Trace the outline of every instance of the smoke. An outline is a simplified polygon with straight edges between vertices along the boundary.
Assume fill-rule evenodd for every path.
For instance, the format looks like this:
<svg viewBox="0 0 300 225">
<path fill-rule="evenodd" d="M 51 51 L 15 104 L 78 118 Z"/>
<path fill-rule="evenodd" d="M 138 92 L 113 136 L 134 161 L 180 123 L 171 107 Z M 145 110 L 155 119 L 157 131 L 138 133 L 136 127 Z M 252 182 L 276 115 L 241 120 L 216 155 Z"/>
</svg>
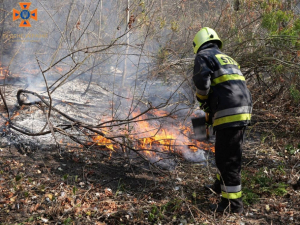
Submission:
<svg viewBox="0 0 300 225">
<path fill-rule="evenodd" d="M 178 125 L 179 121 L 189 121 L 189 117 L 193 110 L 194 101 L 191 86 L 188 82 L 183 82 L 191 76 L 187 73 L 188 63 L 178 63 L 173 67 L 164 65 L 175 59 L 170 54 L 160 61 L 156 60 L 164 47 L 173 45 L 169 41 L 174 33 L 169 28 L 158 31 L 152 22 L 156 17 L 155 9 L 149 0 L 149 5 L 131 4 L 129 11 L 136 18 L 132 25 L 132 29 L 128 31 L 127 16 L 127 6 L 124 1 L 88 0 L 45 1 L 33 0 L 29 9 L 38 9 L 38 21 L 30 20 L 32 27 L 27 29 L 18 27 L 18 21 L 11 22 L 5 26 L 5 32 L 16 35 L 11 45 L 9 54 L 5 55 L 5 62 L 13 74 L 20 74 L 22 88 L 35 92 L 47 97 L 47 85 L 54 101 L 54 105 L 67 114 L 81 121 L 93 123 L 98 123 L 108 120 L 124 120 L 132 118 L 134 112 L 157 108 L 161 105 L 161 110 L 175 113 L 174 117 L 164 118 L 160 120 L 150 112 L 147 116 L 156 120 L 154 128 L 165 127 L 167 129 L 174 129 L 170 124 Z M 186 149 L 183 153 L 187 159 L 199 162 L 205 157 L 201 151 L 194 153 Z M 164 161 L 158 156 L 151 159 L 155 163 L 174 165 L 169 161 Z M 76 104 L 72 106 L 58 104 L 62 100 Z M 18 3 L 14 2 L 6 7 L 19 8 Z M 36 101 L 35 96 L 28 96 L 28 101 Z M 179 135 L 178 139 L 183 141 L 184 137 Z M 25 126 L 28 121 L 24 121 L 21 125 Z M 55 118 L 54 125 L 59 122 Z M 112 131 L 118 132 L 120 127 Z"/>
<path fill-rule="evenodd" d="M 199 150 L 195 152 L 193 151 L 183 151 L 182 153 L 184 158 L 189 161 L 192 162 L 205 164 L 206 163 L 208 159 L 207 158 L 207 152 L 206 152 L 203 150 Z"/>
</svg>

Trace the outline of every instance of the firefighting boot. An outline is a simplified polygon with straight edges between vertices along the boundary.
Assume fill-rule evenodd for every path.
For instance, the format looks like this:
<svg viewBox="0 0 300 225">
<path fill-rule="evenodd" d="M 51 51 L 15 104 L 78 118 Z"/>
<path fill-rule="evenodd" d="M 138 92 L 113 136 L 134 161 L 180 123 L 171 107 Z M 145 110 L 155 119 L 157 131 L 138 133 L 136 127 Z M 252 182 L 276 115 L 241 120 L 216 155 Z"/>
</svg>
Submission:
<svg viewBox="0 0 300 225">
<path fill-rule="evenodd" d="M 212 204 L 209 206 L 212 211 L 216 212 L 220 212 L 225 213 L 223 212 L 236 213 L 242 213 L 244 209 L 243 206 L 242 198 L 235 199 L 231 199 L 221 198 L 222 199 L 220 203 L 216 204 Z"/>
<path fill-rule="evenodd" d="M 210 185 L 206 184 L 205 186 L 204 184 L 204 188 L 207 190 L 212 191 L 218 194 L 222 193 L 221 192 L 221 184 L 220 180 L 216 179 L 214 183 L 215 184 Z"/>
</svg>

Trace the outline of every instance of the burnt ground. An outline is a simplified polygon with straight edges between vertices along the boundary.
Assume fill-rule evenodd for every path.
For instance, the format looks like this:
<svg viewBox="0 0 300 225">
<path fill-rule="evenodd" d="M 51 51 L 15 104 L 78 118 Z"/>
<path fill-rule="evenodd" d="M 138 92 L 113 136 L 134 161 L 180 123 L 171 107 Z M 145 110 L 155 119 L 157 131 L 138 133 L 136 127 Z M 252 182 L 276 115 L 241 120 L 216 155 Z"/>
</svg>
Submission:
<svg viewBox="0 0 300 225">
<path fill-rule="evenodd" d="M 259 137 L 248 137 L 245 143 L 243 167 L 243 178 L 245 197 L 245 212 L 240 215 L 234 215 L 215 213 L 208 210 L 209 203 L 217 202 L 219 198 L 216 194 L 204 190 L 203 184 L 212 182 L 215 169 L 212 164 L 203 165 L 187 162 L 180 157 L 176 158 L 176 166 L 174 170 L 163 173 L 152 173 L 145 170 L 104 157 L 100 157 L 98 152 L 86 151 L 72 147 L 66 147 L 60 155 L 54 146 L 50 146 L 25 153 L 14 146 L 1 146 L 0 159 L 0 183 L 1 187 L 0 200 L 0 224 L 300 224 L 299 193 L 295 184 L 299 175 L 297 167 L 299 162 L 299 153 L 291 154 L 285 150 L 280 155 L 276 149 L 261 141 Z M 286 186 L 280 186 L 282 182 Z"/>
<path fill-rule="evenodd" d="M 216 203 L 220 198 L 214 193 L 204 190 L 203 185 L 213 182 L 216 169 L 211 161 L 201 164 L 188 162 L 179 155 L 171 156 L 174 163 L 171 171 L 164 170 L 160 171 L 155 170 L 146 163 L 126 162 L 122 153 L 111 158 L 106 148 L 101 147 L 88 150 L 72 145 L 65 145 L 59 152 L 56 146 L 43 143 L 42 138 L 39 144 L 26 142 L 26 136 L 10 145 L 3 140 L 7 137 L 0 136 L 0 224 L 300 224 L 300 183 L 296 184 L 299 178 L 300 157 L 299 148 L 299 113 L 296 107 L 292 112 L 285 111 L 276 112 L 272 106 L 259 106 L 261 110 L 254 110 L 252 126 L 248 129 L 244 146 L 242 179 L 245 210 L 243 214 L 223 214 L 211 212 L 208 207 L 210 203 Z M 5 108 L 1 105 L 0 112 L 5 116 Z M 6 121 L 0 118 L 1 127 Z"/>
</svg>

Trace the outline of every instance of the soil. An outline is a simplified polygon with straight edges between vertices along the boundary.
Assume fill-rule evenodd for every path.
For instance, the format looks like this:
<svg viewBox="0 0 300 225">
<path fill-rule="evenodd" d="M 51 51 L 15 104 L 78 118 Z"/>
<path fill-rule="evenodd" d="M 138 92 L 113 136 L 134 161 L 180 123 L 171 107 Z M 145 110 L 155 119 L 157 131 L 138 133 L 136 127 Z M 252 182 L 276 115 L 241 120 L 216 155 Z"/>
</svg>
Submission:
<svg viewBox="0 0 300 225">
<path fill-rule="evenodd" d="M 242 214 L 215 213 L 209 210 L 209 204 L 218 202 L 221 198 L 217 194 L 204 189 L 204 184 L 213 183 L 216 170 L 213 160 L 208 161 L 204 164 L 188 162 L 179 155 L 172 155 L 173 169 L 169 170 L 162 169 L 158 170 L 144 162 L 126 161 L 122 152 L 114 153 L 113 158 L 104 146 L 87 150 L 74 145 L 66 145 L 59 149 L 55 146 L 43 143 L 42 138 L 39 144 L 26 141 L 26 137 L 9 145 L 4 136 L 0 136 L 0 224 L 184 224 L 300 224 L 300 194 L 299 169 L 300 165 L 299 140 L 299 114 L 295 114 L 297 107 L 288 111 L 275 112 L 275 107 L 259 105 L 254 110 L 252 126 L 248 129 L 244 144 L 242 174 L 243 182 L 244 210 Z M 2 105 L 0 112 L 5 114 L 5 110 Z M 0 127 L 5 121 L 0 117 Z M 2 134 L 11 135 L 1 130 Z"/>
<path fill-rule="evenodd" d="M 54 146 L 38 149 L 31 152 L 22 152 L 14 146 L 2 146 L 0 154 L 0 183 L 1 187 L 0 200 L 0 224 L 300 224 L 299 193 L 296 185 L 298 173 L 296 168 L 299 158 L 297 154 L 293 156 L 288 155 L 278 156 L 273 148 L 261 143 L 259 137 L 253 137 L 246 140 L 244 150 L 243 170 L 254 173 L 261 168 L 265 168 L 265 173 L 270 173 L 271 169 L 276 168 L 286 159 L 296 164 L 288 164 L 282 169 L 286 171 L 285 175 L 273 174 L 276 178 L 276 182 L 282 181 L 288 184 L 287 193 L 282 196 L 277 196 L 267 193 L 261 193 L 257 202 L 246 206 L 243 214 L 224 214 L 211 212 L 208 207 L 210 203 L 215 203 L 219 200 L 219 196 L 202 188 L 204 184 L 213 182 L 215 169 L 213 162 L 209 162 L 205 165 L 187 162 L 180 157 L 176 158 L 176 166 L 175 170 L 156 173 L 125 164 L 105 157 L 95 151 L 84 151 L 80 148 L 66 147 L 60 154 Z"/>
</svg>

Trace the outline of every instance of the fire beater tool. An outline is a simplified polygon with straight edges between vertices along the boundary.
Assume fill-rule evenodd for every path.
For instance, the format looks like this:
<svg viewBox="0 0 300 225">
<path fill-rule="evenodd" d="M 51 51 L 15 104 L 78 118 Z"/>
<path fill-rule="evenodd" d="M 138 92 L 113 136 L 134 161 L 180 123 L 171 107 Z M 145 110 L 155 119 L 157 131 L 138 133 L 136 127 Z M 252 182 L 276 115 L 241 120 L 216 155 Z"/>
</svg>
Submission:
<svg viewBox="0 0 300 225">
<path fill-rule="evenodd" d="M 201 115 L 200 117 L 192 118 L 192 123 L 194 134 L 194 139 L 200 141 L 213 141 L 215 137 L 214 133 L 213 135 L 213 130 L 212 126 L 208 124 L 209 118 L 209 113 L 205 113 L 205 115 Z"/>
</svg>

